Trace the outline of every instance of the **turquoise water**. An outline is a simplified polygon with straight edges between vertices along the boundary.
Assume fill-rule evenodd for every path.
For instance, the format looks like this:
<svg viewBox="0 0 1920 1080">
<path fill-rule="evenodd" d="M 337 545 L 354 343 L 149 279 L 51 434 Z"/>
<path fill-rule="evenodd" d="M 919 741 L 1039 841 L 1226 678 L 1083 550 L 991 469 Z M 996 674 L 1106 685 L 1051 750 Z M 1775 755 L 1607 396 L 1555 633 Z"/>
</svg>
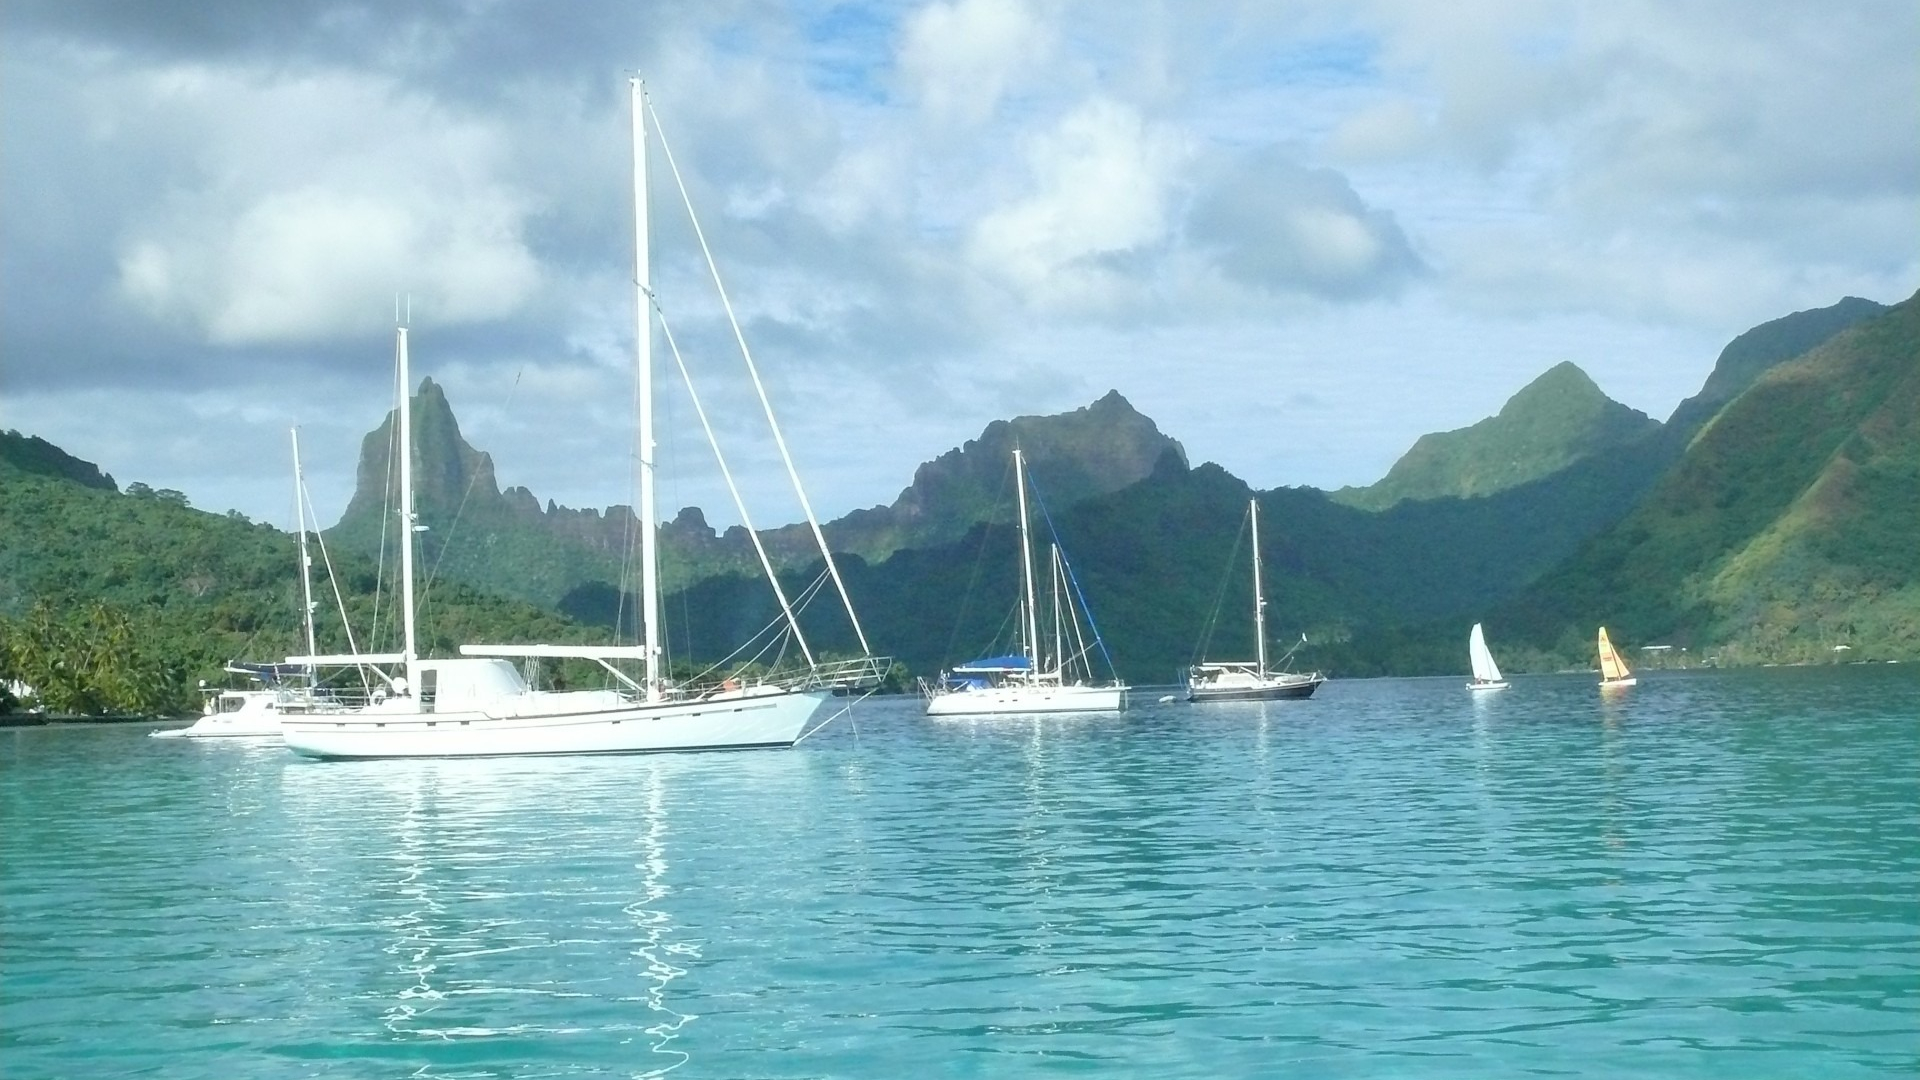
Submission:
<svg viewBox="0 0 1920 1080">
<path fill-rule="evenodd" d="M 1587 676 L 1520 678 L 1505 693 L 1472 698 L 1456 679 L 1330 682 L 1313 701 L 1196 707 L 1143 700 L 1123 717 L 929 721 L 911 701 L 869 702 L 793 752 L 535 760 L 315 763 L 269 748 L 146 739 L 139 727 L 0 731 L 0 1072 L 10 1079 L 92 1076 L 242 1077 L 939 1076 L 1896 1076 L 1920 1072 L 1920 669 L 1881 667 L 1647 677 L 1628 693 L 1604 699 Z"/>
</svg>

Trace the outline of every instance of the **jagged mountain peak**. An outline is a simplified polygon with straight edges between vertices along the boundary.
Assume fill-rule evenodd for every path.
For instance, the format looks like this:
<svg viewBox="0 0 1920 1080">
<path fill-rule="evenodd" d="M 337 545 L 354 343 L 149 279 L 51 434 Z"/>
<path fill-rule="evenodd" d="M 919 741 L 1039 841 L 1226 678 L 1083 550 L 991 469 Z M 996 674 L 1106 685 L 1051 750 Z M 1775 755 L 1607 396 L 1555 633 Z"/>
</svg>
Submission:
<svg viewBox="0 0 1920 1080">
<path fill-rule="evenodd" d="M 506 511 L 519 500 L 502 497 L 490 454 L 473 448 L 464 438 L 443 387 L 424 377 L 412 399 L 413 457 L 416 504 L 426 518 L 451 510 L 465 504 Z M 356 475 L 356 490 L 341 520 L 342 524 L 380 511 L 387 503 L 397 410 L 390 410 L 381 424 L 364 438 Z"/>
<path fill-rule="evenodd" d="M 1163 455 L 1171 453 L 1184 465 L 1187 460 L 1184 448 L 1114 389 L 1095 401 L 1064 413 L 1019 416 L 990 422 L 979 436 L 917 467 L 912 482 L 890 506 L 857 512 L 840 521 L 834 541 L 873 560 L 895 549 L 951 541 L 979 522 L 1005 519 L 1013 512 L 1007 487 L 1012 451 L 1017 445 L 1026 457 L 1033 480 L 1049 501 L 1061 507 L 1115 491 L 1151 476 Z"/>
<path fill-rule="evenodd" d="M 1596 402 L 1610 399 L 1584 370 L 1573 361 L 1562 361 L 1541 374 L 1515 394 L 1505 403 L 1497 415 L 1506 416 L 1526 413 L 1541 407 L 1567 401 L 1587 400 Z"/>
</svg>

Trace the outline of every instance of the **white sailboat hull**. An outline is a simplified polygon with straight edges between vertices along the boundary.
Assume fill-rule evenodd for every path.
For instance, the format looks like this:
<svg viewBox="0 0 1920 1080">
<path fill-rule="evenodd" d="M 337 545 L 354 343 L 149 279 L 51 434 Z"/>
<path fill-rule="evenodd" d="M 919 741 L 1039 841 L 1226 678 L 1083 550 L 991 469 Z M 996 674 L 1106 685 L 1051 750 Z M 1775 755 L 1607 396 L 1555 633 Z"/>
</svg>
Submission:
<svg viewBox="0 0 1920 1080">
<path fill-rule="evenodd" d="M 231 738 L 274 739 L 282 737 L 283 727 L 280 714 L 276 712 L 258 712 L 203 716 L 187 727 L 157 730 L 150 733 L 151 737 L 162 738 L 208 739 Z"/>
<path fill-rule="evenodd" d="M 998 686 L 936 692 L 928 700 L 927 715 L 936 717 L 1087 712 L 1116 712 L 1124 709 L 1127 686 Z"/>
<path fill-rule="evenodd" d="M 1629 676 L 1628 677 L 1613 679 L 1603 679 L 1598 685 L 1603 688 L 1625 687 L 1637 685 L 1637 677 Z"/>
<path fill-rule="evenodd" d="M 1488 691 L 1508 688 L 1509 684 L 1504 681 L 1475 681 L 1468 684 L 1469 689 L 1475 691 Z"/>
<path fill-rule="evenodd" d="M 638 704 L 590 710 L 499 715 L 477 710 L 438 712 L 380 711 L 284 718 L 285 745 L 302 757 L 344 759 L 640 753 L 709 750 L 788 748 L 798 741 L 831 694 L 823 690 L 740 695 L 699 701 Z"/>
</svg>

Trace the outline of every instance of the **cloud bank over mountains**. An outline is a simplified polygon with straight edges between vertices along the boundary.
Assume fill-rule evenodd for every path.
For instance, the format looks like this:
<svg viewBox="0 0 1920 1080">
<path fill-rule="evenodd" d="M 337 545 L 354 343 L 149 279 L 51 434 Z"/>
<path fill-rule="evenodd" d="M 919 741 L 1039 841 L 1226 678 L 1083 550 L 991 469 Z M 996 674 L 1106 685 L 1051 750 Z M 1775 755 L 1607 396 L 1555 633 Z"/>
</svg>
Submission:
<svg viewBox="0 0 1920 1080">
<path fill-rule="evenodd" d="M 186 490 L 198 505 L 282 517 L 285 427 L 307 426 L 320 502 L 344 503 L 357 437 L 388 408 L 394 298 L 409 297 L 418 365 L 441 381 L 507 481 L 575 505 L 626 502 L 632 309 L 624 76 L 640 71 L 816 494 L 830 512 L 891 500 L 912 468 L 1001 416 L 1073 408 L 1116 386 L 1192 450 L 1264 485 L 1370 483 L 1419 434 L 1471 424 L 1554 362 L 1577 361 L 1613 396 L 1659 416 L 1699 386 L 1721 343 L 1757 322 L 1854 294 L 1890 302 L 1920 285 L 1920 29 L 1903 3 L 1482 3 L 1115 4 L 1054 1 L 517 5 L 209 2 L 191 5 L 15 0 L 1 9 L 0 220 L 0 423 L 45 436 L 121 476 Z M 661 301 L 722 415 L 752 417 L 717 381 L 738 366 L 671 182 L 655 174 L 656 270 Z M 695 454 L 683 498 L 720 509 Z M 752 441 L 735 455 L 749 469 L 772 451 Z"/>
</svg>

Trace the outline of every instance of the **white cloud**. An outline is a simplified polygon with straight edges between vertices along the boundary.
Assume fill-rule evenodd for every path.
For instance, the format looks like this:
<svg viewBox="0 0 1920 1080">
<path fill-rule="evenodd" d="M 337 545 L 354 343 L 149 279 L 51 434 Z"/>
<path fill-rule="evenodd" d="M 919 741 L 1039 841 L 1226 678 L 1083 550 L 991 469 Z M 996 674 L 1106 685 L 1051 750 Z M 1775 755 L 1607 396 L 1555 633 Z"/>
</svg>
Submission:
<svg viewBox="0 0 1920 1080">
<path fill-rule="evenodd" d="M 916 13 L 905 24 L 897 60 L 899 72 L 925 111 L 939 123 L 975 127 L 991 117 L 1003 95 L 1026 79 L 1042 79 L 1053 44 L 1053 32 L 1021 0 L 956 0 L 952 3 L 931 3 Z"/>
<path fill-rule="evenodd" d="M 1123 277 L 1103 260 L 1159 245 L 1168 238 L 1168 200 L 1188 151 L 1180 136 L 1150 124 L 1136 110 L 1108 99 L 1092 99 L 1064 117 L 1056 127 L 1031 139 L 1025 151 L 1032 186 L 1023 198 L 985 214 L 973 227 L 967 252 L 976 269 L 1009 282 L 1036 307 L 1100 311 L 1121 299 Z"/>
<path fill-rule="evenodd" d="M 1260 290 L 1311 294 L 1331 298 L 1358 298 L 1394 291 L 1422 267 L 1405 235 L 1389 213 L 1365 205 L 1344 178 L 1330 170 L 1302 168 L 1277 150 L 1267 149 L 1239 158 L 1197 196 L 1191 215 L 1188 238 L 1212 254 L 1227 277 Z"/>
<path fill-rule="evenodd" d="M 147 108 L 127 104 L 109 123 L 170 125 L 181 143 L 175 172 L 159 175 L 161 212 L 138 224 L 122 242 L 118 283 L 121 294 L 152 318 L 187 323 L 214 345 L 248 345 L 321 341 L 352 335 L 388 319 L 395 294 L 410 294 L 423 323 L 483 322 L 512 314 L 541 284 L 541 269 L 522 236 L 533 202 L 496 176 L 510 153 L 497 132 L 379 80 L 335 74 L 284 81 L 243 73 L 175 68 L 134 76 L 136 93 L 115 100 L 152 102 Z"/>
</svg>

